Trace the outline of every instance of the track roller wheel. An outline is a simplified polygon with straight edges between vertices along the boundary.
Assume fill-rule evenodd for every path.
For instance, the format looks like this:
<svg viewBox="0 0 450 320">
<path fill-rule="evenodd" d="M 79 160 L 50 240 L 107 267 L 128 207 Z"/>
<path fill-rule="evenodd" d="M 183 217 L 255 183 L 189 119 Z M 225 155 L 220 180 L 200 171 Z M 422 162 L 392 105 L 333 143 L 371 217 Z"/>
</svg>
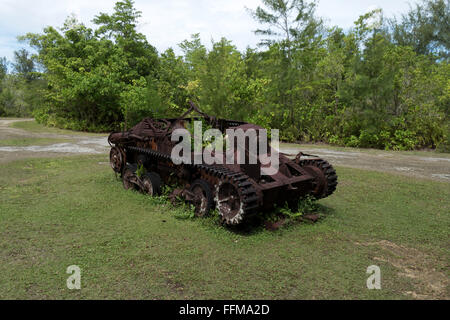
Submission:
<svg viewBox="0 0 450 320">
<path fill-rule="evenodd" d="M 136 178 L 135 174 L 136 170 L 136 166 L 131 165 L 127 165 L 125 169 L 122 174 L 122 178 L 123 186 L 125 190 L 134 189 L 136 189 L 136 185 L 133 182 Z"/>
<path fill-rule="evenodd" d="M 110 151 L 110 164 L 113 171 L 117 173 L 121 173 L 124 167 L 126 162 L 125 159 L 125 152 L 120 148 L 116 147 L 112 147 Z"/>
<path fill-rule="evenodd" d="M 214 204 L 213 194 L 210 187 L 207 182 L 201 179 L 196 179 L 191 185 L 189 191 L 194 194 L 194 198 L 192 202 L 195 208 L 195 212 L 196 216 L 201 217 L 207 216 Z"/>
<path fill-rule="evenodd" d="M 216 206 L 223 221 L 225 223 L 229 225 L 236 225 L 243 221 L 245 211 L 244 210 L 244 204 L 241 200 L 241 196 L 237 187 L 230 182 L 224 181 L 219 184 L 217 188 Z"/>
<path fill-rule="evenodd" d="M 142 187 L 142 192 L 151 196 L 160 195 L 161 193 L 161 179 L 160 175 L 155 172 L 149 172 L 145 174 L 144 174 L 142 178 L 141 177 Z"/>
<path fill-rule="evenodd" d="M 335 169 L 326 161 L 322 159 L 306 159 L 304 160 L 299 160 L 298 164 L 314 177 L 313 189 L 311 193 L 314 196 L 318 199 L 327 197 L 331 195 L 336 190 L 337 184 L 337 175 Z"/>
</svg>

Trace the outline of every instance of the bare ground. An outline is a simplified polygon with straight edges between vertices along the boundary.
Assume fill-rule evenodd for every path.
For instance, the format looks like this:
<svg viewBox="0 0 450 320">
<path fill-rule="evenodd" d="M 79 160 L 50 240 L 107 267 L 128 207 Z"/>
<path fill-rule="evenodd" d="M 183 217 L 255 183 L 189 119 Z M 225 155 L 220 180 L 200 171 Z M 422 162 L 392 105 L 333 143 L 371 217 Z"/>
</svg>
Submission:
<svg viewBox="0 0 450 320">
<path fill-rule="evenodd" d="M 412 279 L 416 282 L 415 291 L 407 291 L 403 293 L 410 296 L 415 299 L 427 300 L 436 299 L 449 299 L 449 279 L 446 274 L 436 269 L 433 259 L 427 254 L 416 249 L 396 244 L 387 240 L 382 240 L 377 242 L 359 243 L 354 243 L 358 245 L 374 247 L 378 248 L 379 255 L 374 257 L 375 260 L 387 263 L 395 267 L 398 271 L 398 275 Z"/>
<path fill-rule="evenodd" d="M 300 151 L 305 153 L 317 155 L 327 160 L 333 165 L 392 173 L 397 174 L 440 181 L 450 182 L 450 154 L 437 154 L 433 152 L 421 152 L 410 154 L 403 152 L 398 152 L 375 150 L 368 151 L 350 148 L 346 150 L 336 150 L 330 146 L 320 147 L 312 145 L 281 144 L 280 151 L 294 157 Z M 34 120 L 32 119 L 0 119 L 0 139 L 28 138 L 53 138 L 68 139 L 72 142 L 42 146 L 0 147 L 0 164 L 25 158 L 66 156 L 76 154 L 92 154 L 107 153 L 109 149 L 106 137 L 98 137 L 76 134 L 35 133 L 17 128 L 13 128 L 9 125 L 15 121 Z"/>
<path fill-rule="evenodd" d="M 0 163 L 5 163 L 26 158 L 39 158 L 63 156 L 67 156 L 77 154 L 99 154 L 108 152 L 109 148 L 106 136 L 101 137 L 79 134 L 60 134 L 41 132 L 37 133 L 17 128 L 10 127 L 11 124 L 18 121 L 31 121 L 34 119 L 0 119 L 0 140 L 24 138 L 47 138 L 66 139 L 70 141 L 66 143 L 60 143 L 49 145 L 21 146 L 10 146 L 0 147 Z"/>
<path fill-rule="evenodd" d="M 326 148 L 305 145 L 281 144 L 280 151 L 292 156 L 296 155 L 300 151 L 319 156 L 325 159 L 335 166 L 349 167 L 397 174 L 446 182 L 450 182 L 450 154 L 440 154 L 432 152 L 417 152 L 414 154 L 407 154 L 407 152 L 384 151 L 380 150 L 360 151 L 351 147 L 349 151 L 339 151 Z"/>
</svg>

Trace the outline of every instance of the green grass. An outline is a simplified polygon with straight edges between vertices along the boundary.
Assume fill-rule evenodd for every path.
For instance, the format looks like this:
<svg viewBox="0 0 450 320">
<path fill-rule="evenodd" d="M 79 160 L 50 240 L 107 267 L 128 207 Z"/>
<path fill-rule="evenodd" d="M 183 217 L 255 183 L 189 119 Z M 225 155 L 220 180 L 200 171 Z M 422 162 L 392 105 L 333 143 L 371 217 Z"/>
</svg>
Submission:
<svg viewBox="0 0 450 320">
<path fill-rule="evenodd" d="M 47 145 L 66 142 L 70 142 L 71 140 L 66 139 L 46 138 L 16 138 L 14 139 L 0 139 L 0 146 L 24 146 L 43 145 Z"/>
<path fill-rule="evenodd" d="M 132 191 L 125 191 L 108 166 L 106 156 L 83 156 L 60 159 L 33 159 L 0 165 L 0 299 L 76 299 L 80 298 L 163 299 L 405 299 L 407 291 L 437 295 L 427 288 L 427 282 L 401 275 L 403 262 L 407 266 L 410 259 L 419 258 L 415 267 L 433 269 L 448 278 L 450 189 L 446 183 L 417 180 L 406 177 L 338 167 L 340 185 L 333 196 L 319 202 L 324 218 L 315 224 L 298 224 L 273 232 L 258 228 L 249 233 L 238 232 L 222 227 L 213 219 L 178 219 L 168 204 Z M 366 285 L 366 267 L 374 264 L 380 266 L 382 273 L 382 290 L 367 290 Z M 79 265 L 82 273 L 81 290 L 67 290 L 66 285 L 68 265 Z M 390 251 L 373 242 L 387 240 L 405 250 Z"/>
<path fill-rule="evenodd" d="M 26 130 L 31 132 L 42 133 L 49 133 L 65 135 L 82 135 L 99 136 L 103 136 L 106 134 L 102 134 L 83 132 L 70 130 L 55 128 L 57 127 L 48 127 L 38 123 L 34 121 L 22 121 L 14 122 L 10 124 L 11 127 Z"/>
</svg>

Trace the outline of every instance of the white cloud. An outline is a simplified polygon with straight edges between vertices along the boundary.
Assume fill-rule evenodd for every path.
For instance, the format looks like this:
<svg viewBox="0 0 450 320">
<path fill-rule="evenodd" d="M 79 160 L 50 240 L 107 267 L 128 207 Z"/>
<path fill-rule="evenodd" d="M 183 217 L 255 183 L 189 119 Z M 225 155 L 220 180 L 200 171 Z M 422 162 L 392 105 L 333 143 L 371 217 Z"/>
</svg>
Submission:
<svg viewBox="0 0 450 320">
<path fill-rule="evenodd" d="M 378 8 L 382 8 L 385 16 L 390 17 L 404 13 L 409 9 L 409 5 L 415 3 L 415 1 L 407 0 L 321 0 L 317 12 L 319 16 L 326 17 L 330 24 L 339 26 L 345 29 L 352 27 L 354 22 L 359 18 L 359 16 L 372 10 Z"/>
<path fill-rule="evenodd" d="M 188 38 L 194 33 L 200 33 L 204 43 L 209 46 L 211 38 L 218 40 L 223 36 L 231 40 L 241 51 L 248 45 L 254 47 L 258 42 L 258 38 L 251 32 L 259 27 L 244 8 L 246 7 L 253 9 L 261 4 L 259 0 L 148 0 L 135 0 L 136 8 L 142 12 L 142 16 L 139 31 L 145 34 L 150 42 L 160 51 L 164 51 L 169 47 L 177 48 L 177 44 Z M 91 20 L 100 12 L 112 12 L 115 0 L 62 0 L 58 1 L 46 0 L 0 0 L 0 56 L 6 56 L 12 60 L 13 51 L 24 45 L 16 41 L 16 36 L 31 32 L 42 32 L 43 28 L 50 25 L 58 27 L 62 25 L 66 17 L 73 12 L 85 25 L 92 26 Z M 408 10 L 408 1 L 398 0 L 320 0 L 317 14 L 327 19 L 329 24 L 338 25 L 344 28 L 349 28 L 358 17 L 368 11 L 373 6 L 383 8 L 385 15 L 399 14 Z"/>
</svg>

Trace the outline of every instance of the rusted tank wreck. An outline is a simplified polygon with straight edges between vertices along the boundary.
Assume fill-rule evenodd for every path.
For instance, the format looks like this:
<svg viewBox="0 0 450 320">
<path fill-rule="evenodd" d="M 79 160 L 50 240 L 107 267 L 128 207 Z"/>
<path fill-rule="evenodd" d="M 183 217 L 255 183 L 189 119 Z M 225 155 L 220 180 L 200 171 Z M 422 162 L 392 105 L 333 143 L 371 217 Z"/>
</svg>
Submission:
<svg viewBox="0 0 450 320">
<path fill-rule="evenodd" d="M 128 131 L 111 133 L 108 139 L 111 146 L 110 161 L 112 169 L 122 177 L 124 189 L 134 188 L 152 196 L 160 194 L 163 184 L 182 186 L 174 192 L 178 195 L 194 205 L 196 214 L 202 216 L 207 215 L 213 208 L 217 208 L 223 223 L 230 225 L 237 225 L 245 222 L 251 217 L 278 206 L 288 205 L 294 210 L 299 199 L 309 194 L 319 198 L 330 196 L 335 190 L 337 185 L 337 176 L 333 167 L 326 160 L 299 152 L 293 160 L 282 153 L 277 153 L 278 171 L 267 174 L 263 172 L 262 156 L 269 157 L 276 151 L 268 145 L 265 155 L 256 154 L 256 163 L 246 163 L 240 164 L 236 161 L 230 164 L 225 161 L 221 164 L 194 163 L 195 161 L 175 162 L 171 152 L 180 141 L 172 141 L 172 135 L 176 129 L 183 129 L 195 120 L 202 120 L 210 126 L 223 132 L 227 129 L 241 129 L 244 133 L 251 129 L 258 131 L 264 128 L 248 123 L 212 117 L 200 111 L 192 102 L 188 111 L 179 118 L 171 119 L 160 119 L 146 118 Z M 252 154 L 247 145 L 243 148 L 231 150 L 237 160 L 242 153 L 248 161 Z M 187 116 L 196 111 L 196 116 Z M 196 156 L 192 151 L 191 160 Z M 247 144 L 251 138 L 247 138 Z"/>
</svg>

